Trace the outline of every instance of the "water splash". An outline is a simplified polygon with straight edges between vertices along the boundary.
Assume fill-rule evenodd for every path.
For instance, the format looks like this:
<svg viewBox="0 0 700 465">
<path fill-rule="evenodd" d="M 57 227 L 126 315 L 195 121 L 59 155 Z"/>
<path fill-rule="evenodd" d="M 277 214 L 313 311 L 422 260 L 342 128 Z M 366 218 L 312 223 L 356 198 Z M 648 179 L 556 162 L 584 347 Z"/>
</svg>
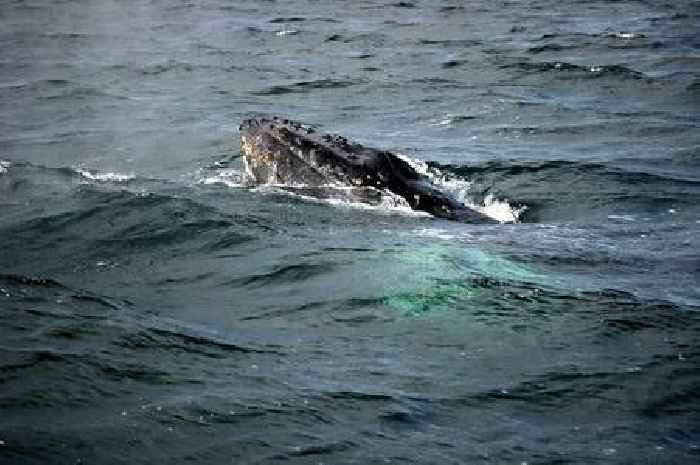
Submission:
<svg viewBox="0 0 700 465">
<path fill-rule="evenodd" d="M 298 30 L 290 29 L 285 29 L 287 28 L 274 32 L 278 36 L 295 35 L 299 33 L 299 31 Z"/>
<path fill-rule="evenodd" d="M 135 174 L 123 174 L 111 172 L 102 172 L 88 171 L 90 170 L 79 168 L 81 169 L 74 170 L 81 176 L 92 181 L 105 182 L 110 182 L 123 183 L 135 179 Z"/>
<path fill-rule="evenodd" d="M 519 219 L 523 212 L 527 210 L 527 206 L 515 207 L 509 204 L 507 200 L 498 200 L 491 194 L 489 194 L 485 197 L 483 206 L 475 206 L 476 209 L 485 214 L 503 223 L 518 223 Z"/>
<path fill-rule="evenodd" d="M 436 185 L 450 193 L 458 200 L 468 206 L 494 219 L 503 223 L 518 223 L 520 215 L 528 208 L 525 206 L 519 207 L 511 206 L 507 199 L 497 199 L 490 193 L 484 198 L 483 203 L 477 203 L 471 193 L 473 183 L 467 180 L 448 175 L 436 168 L 429 167 L 427 163 L 421 160 L 417 160 L 402 154 L 397 154 L 401 159 L 407 163 L 420 174 L 426 176 Z"/>
<path fill-rule="evenodd" d="M 370 187 L 343 186 L 333 185 L 315 186 L 279 184 L 263 184 L 256 187 L 254 191 L 266 194 L 281 194 L 309 202 L 326 204 L 338 208 L 343 208 L 363 210 L 369 210 L 381 213 L 407 215 L 421 217 L 431 217 L 429 213 L 412 209 L 404 198 L 388 190 L 380 190 Z"/>
<path fill-rule="evenodd" d="M 199 180 L 198 183 L 207 185 L 214 184 L 223 184 L 229 187 L 237 188 L 238 187 L 245 187 L 247 184 L 247 175 L 240 171 L 232 168 L 222 170 L 211 176 L 204 177 Z"/>
</svg>

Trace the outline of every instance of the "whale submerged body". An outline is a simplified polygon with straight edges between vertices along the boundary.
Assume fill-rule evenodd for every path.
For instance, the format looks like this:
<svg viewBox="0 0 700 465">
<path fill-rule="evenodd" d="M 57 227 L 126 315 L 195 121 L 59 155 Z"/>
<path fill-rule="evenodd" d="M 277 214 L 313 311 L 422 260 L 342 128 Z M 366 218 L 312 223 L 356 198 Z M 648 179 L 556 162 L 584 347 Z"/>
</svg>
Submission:
<svg viewBox="0 0 700 465">
<path fill-rule="evenodd" d="M 302 123 L 276 117 L 272 118 L 247 119 L 240 124 L 241 149 L 248 175 L 258 183 L 298 186 L 330 186 L 362 188 L 376 192 L 387 190 L 405 199 L 412 209 L 424 211 L 441 218 L 470 223 L 497 223 L 493 219 L 463 204 L 450 195 L 438 189 L 426 175 L 420 173 L 404 159 L 388 151 L 376 149 L 350 142 L 342 136 L 320 133 Z"/>
</svg>

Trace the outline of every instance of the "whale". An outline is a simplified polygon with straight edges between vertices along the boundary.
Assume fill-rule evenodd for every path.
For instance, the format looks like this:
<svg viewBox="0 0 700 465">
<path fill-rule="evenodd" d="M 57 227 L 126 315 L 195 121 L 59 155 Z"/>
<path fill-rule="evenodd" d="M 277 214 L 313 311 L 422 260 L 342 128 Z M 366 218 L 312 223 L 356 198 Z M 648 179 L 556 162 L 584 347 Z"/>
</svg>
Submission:
<svg viewBox="0 0 700 465">
<path fill-rule="evenodd" d="M 388 191 L 403 198 L 412 209 L 425 212 L 439 218 L 467 223 L 499 223 L 487 215 L 467 206 L 448 193 L 438 188 L 427 175 L 421 172 L 405 158 L 389 151 L 365 146 L 351 141 L 342 136 L 318 131 L 312 126 L 293 120 L 277 117 L 246 118 L 239 126 L 241 153 L 247 175 L 255 183 L 307 188 L 322 187 L 351 188 L 353 192 L 376 193 Z"/>
</svg>

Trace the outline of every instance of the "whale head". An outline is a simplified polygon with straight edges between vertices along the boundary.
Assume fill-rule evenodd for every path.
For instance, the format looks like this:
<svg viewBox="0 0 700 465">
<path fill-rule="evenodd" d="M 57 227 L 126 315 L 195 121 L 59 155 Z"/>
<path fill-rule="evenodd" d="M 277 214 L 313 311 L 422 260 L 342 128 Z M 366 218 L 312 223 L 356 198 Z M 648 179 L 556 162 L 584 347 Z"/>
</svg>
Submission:
<svg viewBox="0 0 700 465">
<path fill-rule="evenodd" d="M 350 143 L 341 136 L 319 133 L 311 127 L 291 120 L 274 117 L 268 118 L 247 119 L 240 124 L 241 149 L 247 173 L 255 182 L 271 184 L 299 185 L 374 186 L 382 189 L 386 183 L 383 174 L 386 170 L 377 165 L 382 162 L 381 151 Z"/>
<path fill-rule="evenodd" d="M 258 183 L 294 185 L 315 185 L 332 183 L 336 181 L 333 170 L 328 170 L 330 163 L 329 156 L 312 136 L 313 130 L 298 123 L 276 117 L 269 119 L 265 118 L 244 120 L 240 126 L 241 148 L 247 174 Z"/>
<path fill-rule="evenodd" d="M 280 185 L 295 187 L 350 188 L 357 192 L 378 191 L 389 191 L 404 198 L 413 209 L 426 211 L 438 217 L 471 222 L 494 222 L 487 217 L 465 206 L 450 195 L 437 189 L 426 175 L 419 172 L 403 158 L 385 150 L 380 150 L 349 142 L 342 136 L 317 132 L 312 127 L 287 119 L 273 117 L 244 120 L 240 126 L 241 150 L 247 174 L 255 183 Z"/>
</svg>

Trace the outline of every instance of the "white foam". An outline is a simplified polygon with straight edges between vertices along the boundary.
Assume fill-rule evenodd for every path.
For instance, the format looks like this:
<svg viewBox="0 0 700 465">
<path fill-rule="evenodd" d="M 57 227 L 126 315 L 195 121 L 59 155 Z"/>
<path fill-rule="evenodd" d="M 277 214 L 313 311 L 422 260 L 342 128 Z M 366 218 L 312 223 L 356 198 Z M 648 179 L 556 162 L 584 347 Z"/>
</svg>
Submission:
<svg viewBox="0 0 700 465">
<path fill-rule="evenodd" d="M 10 161 L 0 160 L 0 174 L 8 173 L 7 172 L 8 170 L 11 165 Z"/>
<path fill-rule="evenodd" d="M 453 122 L 453 121 L 449 116 L 442 119 L 432 119 L 428 122 L 432 126 L 450 126 Z"/>
<path fill-rule="evenodd" d="M 636 217 L 633 215 L 626 214 L 622 215 L 613 214 L 609 215 L 608 214 L 608 219 L 620 221 L 636 221 Z"/>
<path fill-rule="evenodd" d="M 369 204 L 362 202 L 356 202 L 344 199 L 331 199 L 319 200 L 322 202 L 327 203 L 335 207 L 365 210 L 370 210 L 382 213 L 395 213 L 409 216 L 428 217 L 432 216 L 425 212 L 414 210 L 405 202 L 405 199 L 401 198 L 401 201 L 406 204 L 404 205 L 387 196 L 382 198 L 382 201 L 376 205 Z"/>
<path fill-rule="evenodd" d="M 235 169 L 224 169 L 211 176 L 200 179 L 198 183 L 207 185 L 212 184 L 223 184 L 229 187 L 240 187 L 245 186 L 247 177 L 245 173 Z"/>
<path fill-rule="evenodd" d="M 413 231 L 412 234 L 419 237 L 426 237 L 452 241 L 462 236 L 442 229 L 430 228 L 421 228 Z"/>
<path fill-rule="evenodd" d="M 457 124 L 467 119 L 471 119 L 473 116 L 469 116 L 457 114 L 448 114 L 450 113 L 429 119 L 428 122 L 429 125 L 435 127 L 453 127 L 453 125 Z"/>
<path fill-rule="evenodd" d="M 419 173 L 427 177 L 438 186 L 452 194 L 455 198 L 469 207 L 474 209 L 496 220 L 504 223 L 508 222 L 517 223 L 521 214 L 526 210 L 525 206 L 518 208 L 511 206 L 506 199 L 497 199 L 490 194 L 486 196 L 483 204 L 477 204 L 470 195 L 470 191 L 472 187 L 472 183 L 467 180 L 448 177 L 439 170 L 435 168 L 431 168 L 423 161 L 414 159 L 402 154 L 396 154 Z"/>
<path fill-rule="evenodd" d="M 612 33 L 607 36 L 611 37 L 630 40 L 628 39 L 644 38 L 645 36 L 646 35 L 640 33 L 626 32 L 615 32 L 617 33 Z"/>
<path fill-rule="evenodd" d="M 483 213 L 501 222 L 508 222 L 515 223 L 519 222 L 520 215 L 527 210 L 527 206 L 516 207 L 512 206 L 508 203 L 507 199 L 501 200 L 496 199 L 489 193 L 484 200 L 484 205 L 476 208 Z"/>
<path fill-rule="evenodd" d="M 421 160 L 414 159 L 404 154 L 396 153 L 396 156 L 405 162 L 420 174 L 426 176 L 433 180 L 434 174 L 430 169 L 427 164 L 427 163 Z"/>
<path fill-rule="evenodd" d="M 76 170 L 78 174 L 85 178 L 93 181 L 106 182 L 115 182 L 119 183 L 123 182 L 127 182 L 135 178 L 135 174 L 123 174 L 111 172 L 96 172 L 87 170 L 81 168 Z"/>
<path fill-rule="evenodd" d="M 356 187 L 350 186 L 327 185 L 321 186 L 317 186 L 297 185 L 291 186 L 287 184 L 263 184 L 256 187 L 255 191 L 263 193 L 281 194 L 311 202 L 326 204 L 338 208 L 343 208 L 374 211 L 382 213 L 387 213 L 391 214 L 396 213 L 409 216 L 430 217 L 431 215 L 426 212 L 413 210 L 404 198 L 389 191 L 383 190 L 380 194 L 380 201 L 375 204 L 352 200 L 350 197 L 340 198 L 336 197 L 322 198 L 304 194 L 300 192 L 296 192 L 289 188 L 319 188 L 336 190 L 340 192 L 353 190 Z"/>
</svg>

